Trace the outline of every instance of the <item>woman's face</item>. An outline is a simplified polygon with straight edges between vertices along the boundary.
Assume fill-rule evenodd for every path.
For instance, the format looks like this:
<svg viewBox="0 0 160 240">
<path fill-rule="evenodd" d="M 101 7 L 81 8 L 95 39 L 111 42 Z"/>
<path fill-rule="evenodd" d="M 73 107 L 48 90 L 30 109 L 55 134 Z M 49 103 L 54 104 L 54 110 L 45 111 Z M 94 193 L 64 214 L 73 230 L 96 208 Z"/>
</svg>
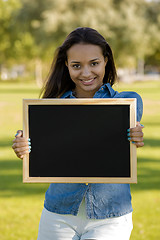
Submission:
<svg viewBox="0 0 160 240">
<path fill-rule="evenodd" d="M 75 84 L 76 85 L 75 90 L 74 88 L 77 97 L 81 98 L 85 98 L 93 97 L 95 93 L 103 84 L 103 80 L 105 73 L 105 67 L 107 62 L 107 58 L 105 59 L 103 55 L 102 50 L 98 45 L 88 44 L 74 44 L 67 52 L 67 60 L 66 64 L 68 68 L 70 76 L 72 80 Z"/>
</svg>

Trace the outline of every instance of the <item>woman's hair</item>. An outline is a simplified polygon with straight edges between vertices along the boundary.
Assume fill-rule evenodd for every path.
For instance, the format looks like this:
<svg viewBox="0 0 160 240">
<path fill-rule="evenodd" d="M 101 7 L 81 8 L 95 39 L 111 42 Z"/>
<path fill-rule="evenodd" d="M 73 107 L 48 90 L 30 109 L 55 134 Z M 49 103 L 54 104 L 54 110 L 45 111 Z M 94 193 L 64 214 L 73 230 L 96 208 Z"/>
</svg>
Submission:
<svg viewBox="0 0 160 240">
<path fill-rule="evenodd" d="M 54 59 L 53 60 L 50 71 L 43 88 L 42 89 L 42 98 L 54 98 L 59 97 L 65 92 L 69 90 L 75 89 L 75 85 L 73 81 L 71 80 L 68 68 L 65 63 L 66 60 L 67 62 L 67 51 L 75 44 L 83 43 L 97 45 L 101 47 L 103 54 L 104 58 L 107 57 L 108 59 L 105 69 L 105 73 L 103 81 L 103 83 L 109 83 L 113 85 L 117 77 L 115 65 L 111 48 L 102 35 L 100 34 L 95 30 L 91 28 L 85 27 L 81 27 L 77 28 L 69 34 L 61 46 L 57 48 Z"/>
</svg>

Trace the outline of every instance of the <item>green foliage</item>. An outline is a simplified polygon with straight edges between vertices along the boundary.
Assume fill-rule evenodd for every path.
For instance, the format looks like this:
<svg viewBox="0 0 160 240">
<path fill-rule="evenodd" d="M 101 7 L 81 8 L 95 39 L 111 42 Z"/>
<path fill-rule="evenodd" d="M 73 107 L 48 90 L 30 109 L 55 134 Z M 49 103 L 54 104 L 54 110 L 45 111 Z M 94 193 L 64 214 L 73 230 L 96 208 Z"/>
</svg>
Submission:
<svg viewBox="0 0 160 240">
<path fill-rule="evenodd" d="M 0 41 L 0 64 L 1 64 L 6 61 L 6 60 L 12 56 L 12 52 L 15 39 L 14 29 L 13 28 L 14 16 L 14 12 L 18 10 L 20 7 L 20 1 L 16 0 L 7 0 L 9 1 L 0 0 Z"/>
<path fill-rule="evenodd" d="M 136 65 L 137 59 L 149 59 L 149 63 L 156 59 L 160 59 L 159 49 L 160 29 L 160 2 L 147 2 L 144 0 L 125 0 L 121 1 L 113 0 L 102 0 L 98 1 L 86 0 L 45 0 L 47 1 L 37 0 L 32 1 L 28 0 L 5 0 L 0 0 L 2 6 L 0 10 L 0 33 L 1 41 L 0 50 L 1 58 L 0 63 L 6 62 L 12 59 L 12 61 L 20 61 L 29 59 L 40 58 L 44 60 L 48 59 L 55 48 L 62 43 L 67 34 L 77 27 L 84 26 L 95 28 L 105 37 L 112 47 L 113 49 L 116 60 L 118 66 L 130 66 L 135 67 Z"/>
<path fill-rule="evenodd" d="M 128 64 L 128 58 L 130 61 L 131 65 L 135 65 L 136 59 L 142 55 L 144 55 L 141 49 L 146 50 L 147 39 L 144 43 L 144 33 L 145 19 L 143 19 L 142 14 L 140 10 L 144 1 L 130 1 L 114 2 L 111 0 L 104 1 L 94 2 L 90 0 L 86 1 L 77 1 L 71 0 L 67 1 L 61 0 L 59 1 L 57 0 L 57 4 L 55 8 L 51 10 L 51 9 L 45 12 L 44 13 L 46 20 L 46 24 L 45 28 L 48 33 L 51 37 L 51 39 L 59 39 L 58 43 L 63 41 L 66 35 L 75 28 L 81 26 L 86 26 L 94 28 L 98 30 L 109 42 L 113 48 L 115 53 L 116 61 L 119 65 L 123 65 Z"/>
<path fill-rule="evenodd" d="M 148 64 L 153 64 L 159 66 L 160 66 L 160 51 L 159 47 L 160 31 L 160 2 L 158 1 L 156 1 L 151 3 L 147 3 L 147 8 L 145 12 L 145 18 L 147 22 L 147 26 L 146 31 L 147 31 L 149 36 L 150 36 L 150 47 L 149 45 L 150 51 L 148 55 L 147 53 L 146 62 Z"/>
</svg>

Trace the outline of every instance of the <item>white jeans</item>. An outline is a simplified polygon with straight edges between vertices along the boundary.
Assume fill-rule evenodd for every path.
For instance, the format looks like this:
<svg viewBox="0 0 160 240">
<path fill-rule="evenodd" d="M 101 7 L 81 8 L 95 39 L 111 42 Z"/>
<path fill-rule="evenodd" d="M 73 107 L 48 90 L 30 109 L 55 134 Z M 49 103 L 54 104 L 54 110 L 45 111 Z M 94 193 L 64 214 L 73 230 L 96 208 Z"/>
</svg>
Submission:
<svg viewBox="0 0 160 240">
<path fill-rule="evenodd" d="M 93 240 L 129 240 L 131 232 L 133 227 L 132 222 L 132 213 L 130 213 L 120 217 L 109 218 L 105 219 L 87 219 L 86 217 L 84 200 L 83 200 L 80 207 L 79 212 L 77 216 L 52 213 L 44 208 L 42 214 L 39 226 L 38 240 L 83 240 L 88 239 Z"/>
</svg>

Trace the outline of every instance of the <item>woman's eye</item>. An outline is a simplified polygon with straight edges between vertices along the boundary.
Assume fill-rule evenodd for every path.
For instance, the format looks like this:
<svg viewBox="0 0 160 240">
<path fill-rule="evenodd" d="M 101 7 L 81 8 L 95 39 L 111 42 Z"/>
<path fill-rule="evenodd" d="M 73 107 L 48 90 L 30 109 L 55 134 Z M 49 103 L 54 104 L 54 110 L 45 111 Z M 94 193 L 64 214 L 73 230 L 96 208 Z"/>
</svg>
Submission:
<svg viewBox="0 0 160 240">
<path fill-rule="evenodd" d="M 90 65 L 95 66 L 99 64 L 100 63 L 96 62 L 94 62 Z"/>
<path fill-rule="evenodd" d="M 73 68 L 78 69 L 80 68 L 80 65 L 79 64 L 75 64 L 74 63 Z"/>
</svg>

